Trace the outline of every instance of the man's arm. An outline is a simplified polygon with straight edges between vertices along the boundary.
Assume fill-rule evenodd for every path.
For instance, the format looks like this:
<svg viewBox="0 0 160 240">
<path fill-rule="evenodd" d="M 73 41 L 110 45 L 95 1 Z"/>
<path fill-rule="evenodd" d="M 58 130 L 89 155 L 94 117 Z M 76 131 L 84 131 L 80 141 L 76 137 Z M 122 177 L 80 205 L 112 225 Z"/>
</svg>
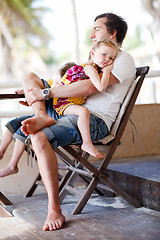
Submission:
<svg viewBox="0 0 160 240">
<path fill-rule="evenodd" d="M 110 72 L 110 76 L 108 86 L 112 85 L 116 83 L 120 83 L 118 79 L 111 73 Z"/>
<path fill-rule="evenodd" d="M 97 90 L 94 86 L 89 79 L 84 79 L 86 80 L 80 80 L 82 81 L 75 82 L 71 84 L 58 87 L 50 89 L 50 93 L 49 97 L 51 98 L 55 97 L 57 98 L 74 97 L 82 97 L 90 95 L 97 91 Z"/>
<path fill-rule="evenodd" d="M 56 97 L 56 98 L 75 97 L 79 97 L 88 96 L 96 92 L 97 90 L 90 80 L 88 79 L 84 79 L 86 80 L 79 81 L 71 84 L 53 88 L 49 89 L 51 90 L 50 93 L 49 97 L 52 98 Z M 44 97 L 42 93 L 42 89 L 34 88 L 35 89 L 31 89 L 25 94 L 26 100 L 29 104 L 30 106 L 35 102 L 40 100 L 44 100 Z M 109 85 L 111 85 L 115 83 L 120 82 L 111 74 L 109 82 L 108 86 Z"/>
<path fill-rule="evenodd" d="M 75 82 L 71 84 L 58 87 L 54 88 L 51 88 L 50 98 L 56 97 L 57 98 L 74 97 L 81 97 L 88 96 L 96 92 L 97 92 L 97 90 L 95 86 L 93 84 L 90 79 L 86 79 L 84 80 L 80 80 L 82 81 Z M 111 72 L 110 75 L 108 86 L 112 85 L 116 83 L 119 83 L 119 81 Z"/>
<path fill-rule="evenodd" d="M 88 96 L 92 94 L 97 91 L 97 90 L 88 78 L 84 80 L 80 81 L 67 85 L 56 87 L 50 88 L 50 92 L 49 97 L 52 98 L 58 98 L 75 97 L 79 97 Z M 25 94 L 25 96 L 26 100 L 30 107 L 34 102 L 41 100 L 44 100 L 43 89 L 39 88 L 33 88 L 29 90 Z"/>
</svg>

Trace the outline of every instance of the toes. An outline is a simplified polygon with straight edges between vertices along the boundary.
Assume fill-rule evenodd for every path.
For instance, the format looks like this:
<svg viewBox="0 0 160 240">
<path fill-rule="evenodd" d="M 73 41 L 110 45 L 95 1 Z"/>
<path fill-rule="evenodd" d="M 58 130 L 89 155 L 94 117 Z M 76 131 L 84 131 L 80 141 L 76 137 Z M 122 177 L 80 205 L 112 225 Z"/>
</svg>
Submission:
<svg viewBox="0 0 160 240">
<path fill-rule="evenodd" d="M 51 231 L 55 229 L 54 226 L 54 224 L 50 223 L 49 226 L 49 230 Z"/>
<path fill-rule="evenodd" d="M 45 231 L 48 231 L 49 229 L 49 225 L 45 223 L 43 227 L 44 232 Z"/>
<path fill-rule="evenodd" d="M 56 229 L 57 229 L 61 228 L 60 223 L 60 221 L 56 221 L 58 222 L 55 222 Z"/>
<path fill-rule="evenodd" d="M 47 230 L 51 231 L 56 230 L 62 228 L 63 224 L 65 220 L 65 219 L 64 215 L 55 213 L 52 209 L 52 212 L 54 212 L 54 215 L 52 214 L 49 215 L 48 218 L 45 223 L 43 227 L 44 232 L 45 231 L 49 231 Z"/>
<path fill-rule="evenodd" d="M 27 136 L 30 134 L 25 126 L 22 126 L 21 129 L 22 132 Z"/>
<path fill-rule="evenodd" d="M 56 230 L 57 229 L 56 222 L 54 222 L 53 225 L 53 227 L 52 231 L 53 229 Z"/>
<path fill-rule="evenodd" d="M 44 232 L 45 231 L 49 231 L 47 230 L 51 231 L 55 230 L 59 228 L 60 228 L 57 222 L 52 222 L 54 223 L 45 223 L 43 227 Z"/>
<path fill-rule="evenodd" d="M 97 156 L 95 157 L 103 158 L 103 155 L 102 155 L 100 153 L 96 154 Z"/>
</svg>

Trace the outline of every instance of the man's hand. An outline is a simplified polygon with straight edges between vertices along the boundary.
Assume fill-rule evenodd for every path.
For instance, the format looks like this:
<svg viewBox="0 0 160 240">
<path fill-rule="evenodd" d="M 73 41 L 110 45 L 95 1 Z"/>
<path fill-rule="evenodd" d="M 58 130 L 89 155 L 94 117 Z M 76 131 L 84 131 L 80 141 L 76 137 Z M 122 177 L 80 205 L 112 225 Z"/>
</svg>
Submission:
<svg viewBox="0 0 160 240">
<path fill-rule="evenodd" d="M 27 102 L 28 101 L 19 101 L 19 104 L 26 106 L 29 106 Z M 18 94 L 24 94 L 24 93 L 23 89 L 19 89 L 21 90 L 16 90 L 15 93 Z"/>
<path fill-rule="evenodd" d="M 15 93 L 18 94 L 24 94 L 24 93 L 23 89 L 18 89 L 20 90 L 16 90 Z"/>
<path fill-rule="evenodd" d="M 25 98 L 29 106 L 31 106 L 33 103 L 37 101 L 44 100 L 44 95 L 42 94 L 42 90 L 38 88 L 33 88 L 35 89 L 29 89 L 29 90 L 25 92 Z"/>
</svg>

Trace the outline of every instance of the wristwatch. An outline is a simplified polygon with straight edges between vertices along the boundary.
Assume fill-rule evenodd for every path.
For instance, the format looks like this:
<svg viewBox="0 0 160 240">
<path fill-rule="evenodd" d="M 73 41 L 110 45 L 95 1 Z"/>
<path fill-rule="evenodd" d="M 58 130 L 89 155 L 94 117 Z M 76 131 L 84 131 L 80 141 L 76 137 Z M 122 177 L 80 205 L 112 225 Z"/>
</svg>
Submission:
<svg viewBox="0 0 160 240">
<path fill-rule="evenodd" d="M 49 100 L 50 98 L 49 99 L 50 89 L 48 88 L 44 88 L 46 89 L 43 89 L 42 93 L 45 99 L 45 100 Z"/>
</svg>

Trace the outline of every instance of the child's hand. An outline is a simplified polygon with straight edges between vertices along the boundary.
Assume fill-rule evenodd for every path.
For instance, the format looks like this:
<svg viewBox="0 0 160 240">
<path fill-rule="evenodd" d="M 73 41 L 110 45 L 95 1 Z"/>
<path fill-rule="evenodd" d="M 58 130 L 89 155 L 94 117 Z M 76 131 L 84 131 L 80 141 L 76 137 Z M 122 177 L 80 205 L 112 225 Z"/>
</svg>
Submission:
<svg viewBox="0 0 160 240">
<path fill-rule="evenodd" d="M 101 69 L 103 73 L 107 71 L 107 72 L 112 70 L 113 68 L 113 63 L 107 66 L 102 69 Z"/>
</svg>

